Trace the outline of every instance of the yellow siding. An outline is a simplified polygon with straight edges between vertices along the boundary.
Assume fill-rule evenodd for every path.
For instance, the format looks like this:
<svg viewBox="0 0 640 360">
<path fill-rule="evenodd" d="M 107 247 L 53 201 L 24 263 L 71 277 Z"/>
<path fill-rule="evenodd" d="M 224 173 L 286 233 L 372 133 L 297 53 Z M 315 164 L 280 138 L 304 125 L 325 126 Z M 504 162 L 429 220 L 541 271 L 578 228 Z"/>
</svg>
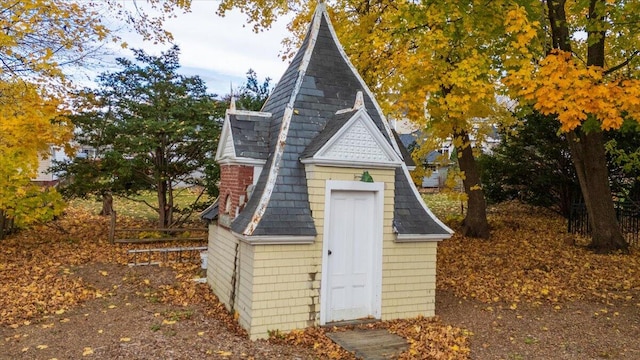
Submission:
<svg viewBox="0 0 640 360">
<path fill-rule="evenodd" d="M 233 311 L 238 313 L 240 325 L 248 330 L 251 322 L 251 316 L 253 285 L 253 247 L 240 241 L 227 229 L 214 225 L 210 225 L 207 266 L 207 281 L 214 293 L 219 299 L 230 311 L 233 304 Z M 235 295 L 232 300 L 234 276 L 234 266 L 235 268 Z M 236 268 L 236 248 L 238 260 Z"/>
<path fill-rule="evenodd" d="M 243 242 L 240 242 L 239 253 L 239 267 L 238 271 L 239 275 L 236 285 L 236 295 L 234 307 L 239 316 L 239 322 L 242 327 L 246 329 L 250 329 L 253 313 L 254 285 L 253 286 L 255 279 L 253 274 L 254 270 L 254 253 L 255 247 Z"/>
<path fill-rule="evenodd" d="M 252 339 L 267 337 L 269 331 L 279 330 L 284 332 L 316 325 L 319 318 L 319 302 L 321 247 L 321 243 L 317 241 L 312 244 L 306 245 L 257 245 L 253 247 L 255 251 L 253 297 L 253 306 L 250 335 Z"/>
<path fill-rule="evenodd" d="M 229 307 L 230 303 L 232 277 L 236 248 L 238 240 L 228 231 L 212 223 L 209 227 L 207 270 L 207 281 L 216 296 Z"/>
<path fill-rule="evenodd" d="M 415 317 L 419 315 L 428 316 L 434 316 L 435 308 L 436 255 L 437 242 L 401 243 L 394 242 L 392 238 L 385 238 L 383 253 L 383 265 L 382 316 L 383 320 Z"/>
</svg>

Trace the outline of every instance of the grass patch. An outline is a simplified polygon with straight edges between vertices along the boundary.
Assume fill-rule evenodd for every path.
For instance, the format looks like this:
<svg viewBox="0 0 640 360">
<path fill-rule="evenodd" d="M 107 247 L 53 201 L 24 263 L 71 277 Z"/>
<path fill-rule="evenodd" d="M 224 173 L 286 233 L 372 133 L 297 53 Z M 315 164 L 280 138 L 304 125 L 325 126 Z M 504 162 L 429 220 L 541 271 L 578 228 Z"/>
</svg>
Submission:
<svg viewBox="0 0 640 360">
<path fill-rule="evenodd" d="M 464 200 L 464 194 L 456 192 L 441 192 L 437 193 L 433 193 L 421 194 L 426 204 L 429 208 L 439 219 L 444 220 L 463 216 L 466 209 L 466 200 Z"/>
<path fill-rule="evenodd" d="M 113 207 L 119 216 L 123 216 L 154 221 L 158 220 L 158 215 L 156 211 L 144 203 L 143 200 L 154 206 L 158 204 L 156 192 L 146 191 L 137 196 L 132 199 L 128 199 L 116 196 L 113 199 Z M 98 199 L 92 197 L 87 199 L 72 199 L 68 201 L 69 207 L 79 208 L 94 214 L 100 213 L 102 206 L 102 202 Z M 197 198 L 199 192 L 189 189 L 180 189 L 174 191 L 174 204 L 177 208 L 182 209 L 192 204 Z M 198 203 L 203 205 L 210 204 L 213 200 L 207 194 L 201 196 Z"/>
</svg>

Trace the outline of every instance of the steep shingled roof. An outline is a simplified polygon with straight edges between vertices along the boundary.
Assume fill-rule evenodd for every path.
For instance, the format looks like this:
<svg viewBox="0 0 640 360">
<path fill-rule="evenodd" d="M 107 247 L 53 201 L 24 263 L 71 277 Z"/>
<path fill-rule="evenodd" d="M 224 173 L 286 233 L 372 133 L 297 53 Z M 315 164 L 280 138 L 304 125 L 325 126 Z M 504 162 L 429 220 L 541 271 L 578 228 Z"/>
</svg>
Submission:
<svg viewBox="0 0 640 360">
<path fill-rule="evenodd" d="M 306 151 L 316 150 L 320 143 L 316 138 L 329 136 L 346 121 L 349 114 L 335 115 L 338 110 L 350 108 L 358 91 L 363 93 L 363 103 L 368 115 L 388 143 L 400 155 L 400 148 L 370 91 L 348 59 L 338 42 L 328 17 L 324 3 L 319 3 L 306 36 L 300 49 L 261 111 L 271 113 L 269 128 L 268 157 L 251 197 L 244 209 L 231 224 L 232 231 L 244 236 L 315 236 L 316 232 L 309 204 L 304 165 L 299 160 Z M 394 225 L 400 234 L 440 234 L 446 237 L 451 231 L 436 219 L 418 199 L 419 195 L 410 182 L 406 165 L 396 170 L 396 202 Z"/>
</svg>

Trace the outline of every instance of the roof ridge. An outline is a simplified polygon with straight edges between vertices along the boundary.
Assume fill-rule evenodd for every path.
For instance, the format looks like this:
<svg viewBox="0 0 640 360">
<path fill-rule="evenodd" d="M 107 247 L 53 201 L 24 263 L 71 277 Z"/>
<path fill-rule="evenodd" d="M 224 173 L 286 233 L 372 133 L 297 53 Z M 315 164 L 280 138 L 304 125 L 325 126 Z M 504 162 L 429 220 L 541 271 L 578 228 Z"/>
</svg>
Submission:
<svg viewBox="0 0 640 360">
<path fill-rule="evenodd" d="M 331 26 L 326 11 L 326 5 L 321 1 L 316 8 L 310 27 L 307 47 L 305 50 L 301 63 L 298 68 L 298 72 L 295 85 L 284 110 L 284 115 L 282 120 L 278 137 L 275 147 L 265 186 L 257 205 L 254 213 L 242 234 L 248 236 L 252 235 L 265 212 L 271 197 L 278 175 L 288 133 L 290 122 L 294 112 L 294 104 L 301 86 L 315 46 L 323 14 L 331 29 Z"/>
</svg>

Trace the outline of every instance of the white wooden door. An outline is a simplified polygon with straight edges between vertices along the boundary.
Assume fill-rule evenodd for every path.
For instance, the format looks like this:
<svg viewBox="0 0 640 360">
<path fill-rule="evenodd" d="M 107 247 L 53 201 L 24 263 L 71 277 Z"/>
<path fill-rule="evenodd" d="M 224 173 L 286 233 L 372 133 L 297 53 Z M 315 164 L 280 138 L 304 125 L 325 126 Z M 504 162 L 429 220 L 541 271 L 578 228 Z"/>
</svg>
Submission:
<svg viewBox="0 0 640 360">
<path fill-rule="evenodd" d="M 374 262 L 377 258 L 376 254 L 378 244 L 376 230 L 383 224 L 376 224 L 375 210 L 375 193 L 368 191 L 348 191 L 332 190 L 330 197 L 329 226 L 327 250 L 327 263 L 325 268 L 327 272 L 327 311 L 326 322 L 331 322 L 364 318 L 374 315 L 376 296 L 374 283 L 376 274 Z"/>
</svg>

